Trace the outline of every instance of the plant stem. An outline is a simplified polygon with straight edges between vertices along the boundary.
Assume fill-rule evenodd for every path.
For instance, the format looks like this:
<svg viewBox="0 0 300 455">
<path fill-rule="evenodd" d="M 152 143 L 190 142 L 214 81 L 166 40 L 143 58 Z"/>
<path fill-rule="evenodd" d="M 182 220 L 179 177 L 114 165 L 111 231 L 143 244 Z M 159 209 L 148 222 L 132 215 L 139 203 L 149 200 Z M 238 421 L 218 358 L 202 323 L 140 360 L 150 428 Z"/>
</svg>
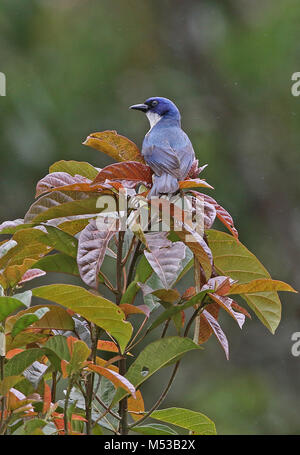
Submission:
<svg viewBox="0 0 300 455">
<path fill-rule="evenodd" d="M 95 421 L 95 425 L 96 424 L 108 413 L 112 415 L 115 418 L 120 421 L 121 420 L 120 416 L 112 411 L 109 406 L 108 406 L 97 396 L 96 395 L 96 399 L 99 403 L 105 410 L 105 412 Z"/>
<path fill-rule="evenodd" d="M 121 300 L 123 291 L 122 286 L 122 275 L 123 271 L 122 258 L 123 246 L 124 236 L 124 232 L 120 230 L 118 238 L 117 257 L 116 281 L 116 285 L 118 293 L 117 292 L 116 300 L 116 304 L 119 305 Z"/>
<path fill-rule="evenodd" d="M 54 403 L 55 403 L 56 398 L 56 394 L 57 378 L 57 372 L 53 372 L 52 375 L 52 379 L 51 396 L 51 402 Z"/>
<path fill-rule="evenodd" d="M 69 435 L 68 420 L 68 407 L 70 395 L 73 386 L 74 380 L 74 379 L 72 376 L 69 381 L 64 406 L 64 425 L 65 435 Z"/>
<path fill-rule="evenodd" d="M 2 434 L 2 432 L 4 425 L 4 418 L 6 403 L 6 399 L 5 395 L 3 395 L 1 401 L 1 411 L 0 430 L 0 434 Z M 1 382 L 4 378 L 4 365 L 5 357 L 1 355 L 0 358 L 0 374 Z"/>
<path fill-rule="evenodd" d="M 128 433 L 128 401 L 127 396 L 120 401 L 119 406 L 119 414 L 121 418 L 119 431 L 121 435 L 127 435 Z M 126 358 L 124 358 L 119 361 L 119 372 L 123 377 L 126 373 Z"/>
<path fill-rule="evenodd" d="M 195 288 L 196 294 L 200 292 L 203 285 L 205 284 L 206 280 L 204 273 L 200 264 L 198 260 L 194 254 L 194 270 Z M 198 314 L 195 321 L 194 335 L 193 340 L 197 345 L 198 343 L 200 327 L 200 314 Z"/>
<path fill-rule="evenodd" d="M 135 248 L 132 260 L 130 264 L 129 270 L 128 273 L 128 284 L 130 284 L 132 280 L 135 266 L 140 252 L 141 241 L 139 239 L 138 241 Z"/>
<path fill-rule="evenodd" d="M 86 405 L 86 434 L 89 435 L 91 434 L 92 426 L 92 406 L 94 391 L 94 383 L 95 373 L 93 372 L 87 377 L 86 392 L 86 399 L 85 397 Z M 96 362 L 97 350 L 98 339 L 99 333 L 99 328 L 92 323 L 90 325 L 92 338 L 91 359 L 95 365 Z"/>
</svg>

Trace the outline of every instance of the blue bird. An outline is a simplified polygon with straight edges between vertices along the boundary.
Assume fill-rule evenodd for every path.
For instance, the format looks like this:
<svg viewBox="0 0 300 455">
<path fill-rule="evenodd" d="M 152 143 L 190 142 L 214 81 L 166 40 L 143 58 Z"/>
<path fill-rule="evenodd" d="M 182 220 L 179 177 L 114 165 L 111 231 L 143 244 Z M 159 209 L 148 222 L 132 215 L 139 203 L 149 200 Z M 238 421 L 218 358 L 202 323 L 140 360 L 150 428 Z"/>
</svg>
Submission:
<svg viewBox="0 0 300 455">
<path fill-rule="evenodd" d="M 186 134 L 181 128 L 181 118 L 179 110 L 173 102 L 166 98 L 160 97 L 152 97 L 146 100 L 144 104 L 137 104 L 129 107 L 135 109 L 144 112 L 148 118 L 150 123 L 150 129 L 145 136 L 142 147 L 142 154 L 146 162 L 154 172 L 153 185 L 148 197 L 169 193 L 175 193 L 179 188 L 178 181 L 186 178 L 195 158 L 193 147 L 190 140 Z"/>
</svg>

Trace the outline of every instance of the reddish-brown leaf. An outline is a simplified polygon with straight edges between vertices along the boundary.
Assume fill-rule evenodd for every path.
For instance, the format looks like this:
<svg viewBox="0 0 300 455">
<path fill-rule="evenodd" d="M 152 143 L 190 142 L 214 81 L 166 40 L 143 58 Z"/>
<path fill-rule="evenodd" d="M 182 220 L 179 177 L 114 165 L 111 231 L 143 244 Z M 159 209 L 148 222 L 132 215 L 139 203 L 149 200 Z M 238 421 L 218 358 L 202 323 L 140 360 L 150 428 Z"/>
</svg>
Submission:
<svg viewBox="0 0 300 455">
<path fill-rule="evenodd" d="M 125 314 L 126 315 L 126 319 L 130 314 L 143 314 L 149 317 L 150 313 L 149 308 L 145 305 L 141 305 L 137 306 L 125 303 L 121 304 L 119 306 Z"/>
<path fill-rule="evenodd" d="M 208 165 L 206 164 L 200 167 L 199 168 L 199 164 L 198 160 L 194 160 L 187 176 L 187 179 L 194 179 L 198 178 L 198 176 Z"/>
<path fill-rule="evenodd" d="M 115 181 L 115 180 L 120 181 L 126 180 L 137 183 L 142 183 L 147 185 L 152 183 L 152 172 L 150 167 L 140 162 L 130 161 L 125 161 L 127 162 L 116 163 L 109 165 L 102 169 L 94 180 L 92 184 L 101 183 L 105 183 L 106 180 Z"/>
<path fill-rule="evenodd" d="M 202 312 L 200 315 L 200 328 L 198 338 L 198 344 L 202 344 L 206 342 L 209 339 L 213 332 L 212 328 L 203 314 Z M 216 303 L 212 303 L 207 306 L 207 311 L 217 320 L 218 318 L 220 306 Z"/>
<path fill-rule="evenodd" d="M 43 405 L 43 414 L 47 413 L 50 408 L 51 404 L 51 389 L 48 384 L 44 380 L 44 388 Z"/>
<path fill-rule="evenodd" d="M 227 297 L 221 296 L 211 292 L 210 297 L 212 299 L 230 314 L 233 319 L 237 322 L 241 329 L 244 323 L 245 319 L 245 315 L 234 311 L 231 306 L 233 300 Z"/>
<path fill-rule="evenodd" d="M 227 228 L 232 234 L 234 237 L 238 239 L 238 232 L 234 226 L 234 222 L 230 214 L 220 205 L 211 197 L 205 194 L 201 194 L 196 192 L 192 192 L 194 196 L 204 198 L 204 201 L 215 206 L 216 212 L 218 218 Z"/>
</svg>

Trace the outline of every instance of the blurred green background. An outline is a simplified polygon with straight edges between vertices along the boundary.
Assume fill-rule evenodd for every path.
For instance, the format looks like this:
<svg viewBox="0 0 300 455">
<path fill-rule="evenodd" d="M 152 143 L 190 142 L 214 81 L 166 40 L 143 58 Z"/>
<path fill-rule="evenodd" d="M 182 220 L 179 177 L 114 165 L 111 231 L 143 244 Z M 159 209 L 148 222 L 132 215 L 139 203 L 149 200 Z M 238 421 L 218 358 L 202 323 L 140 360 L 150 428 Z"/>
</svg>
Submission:
<svg viewBox="0 0 300 455">
<path fill-rule="evenodd" d="M 22 217 L 33 200 L 36 182 L 47 173 L 49 165 L 60 159 L 87 161 L 99 167 L 111 163 L 109 158 L 80 144 L 90 132 L 114 129 L 140 145 L 149 124 L 143 115 L 128 110 L 129 105 L 140 102 L 151 96 L 165 96 L 175 101 L 182 113 L 183 127 L 192 140 L 200 164 L 209 163 L 204 176 L 215 188 L 210 194 L 230 211 L 239 230 L 241 239 L 261 260 L 274 278 L 286 280 L 299 290 L 300 216 L 299 204 L 300 188 L 299 132 L 300 98 L 291 96 L 292 74 L 300 70 L 300 5 L 298 0 L 101 0 L 2 0 L 0 8 L 0 69 L 7 77 L 7 97 L 0 97 L 0 192 L 0 221 Z M 300 358 L 291 355 L 291 334 L 300 330 L 299 296 L 281 294 L 283 306 L 282 322 L 274 337 L 254 318 L 247 321 L 242 332 L 225 313 L 221 322 L 230 342 L 230 362 L 226 358 L 215 338 L 211 338 L 202 353 L 189 353 L 164 406 L 187 407 L 205 413 L 215 421 L 219 434 L 299 434 L 300 384 Z M 145 389 L 147 406 L 156 400 L 168 377 L 163 370 Z"/>
</svg>

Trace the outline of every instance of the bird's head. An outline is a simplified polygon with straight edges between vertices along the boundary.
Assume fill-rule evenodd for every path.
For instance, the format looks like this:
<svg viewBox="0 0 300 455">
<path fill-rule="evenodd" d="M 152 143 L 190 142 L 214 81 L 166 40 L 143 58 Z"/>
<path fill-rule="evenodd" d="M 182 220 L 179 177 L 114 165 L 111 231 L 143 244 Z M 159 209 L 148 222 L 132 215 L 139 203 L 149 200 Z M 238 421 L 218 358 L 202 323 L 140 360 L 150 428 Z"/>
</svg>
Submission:
<svg viewBox="0 0 300 455">
<path fill-rule="evenodd" d="M 146 100 L 144 104 L 138 104 L 130 106 L 130 109 L 140 110 L 146 114 L 150 122 L 150 126 L 152 127 L 160 120 L 164 117 L 167 117 L 175 120 L 180 121 L 180 114 L 178 109 L 174 103 L 170 100 L 166 98 L 160 97 L 151 97 Z"/>
</svg>

